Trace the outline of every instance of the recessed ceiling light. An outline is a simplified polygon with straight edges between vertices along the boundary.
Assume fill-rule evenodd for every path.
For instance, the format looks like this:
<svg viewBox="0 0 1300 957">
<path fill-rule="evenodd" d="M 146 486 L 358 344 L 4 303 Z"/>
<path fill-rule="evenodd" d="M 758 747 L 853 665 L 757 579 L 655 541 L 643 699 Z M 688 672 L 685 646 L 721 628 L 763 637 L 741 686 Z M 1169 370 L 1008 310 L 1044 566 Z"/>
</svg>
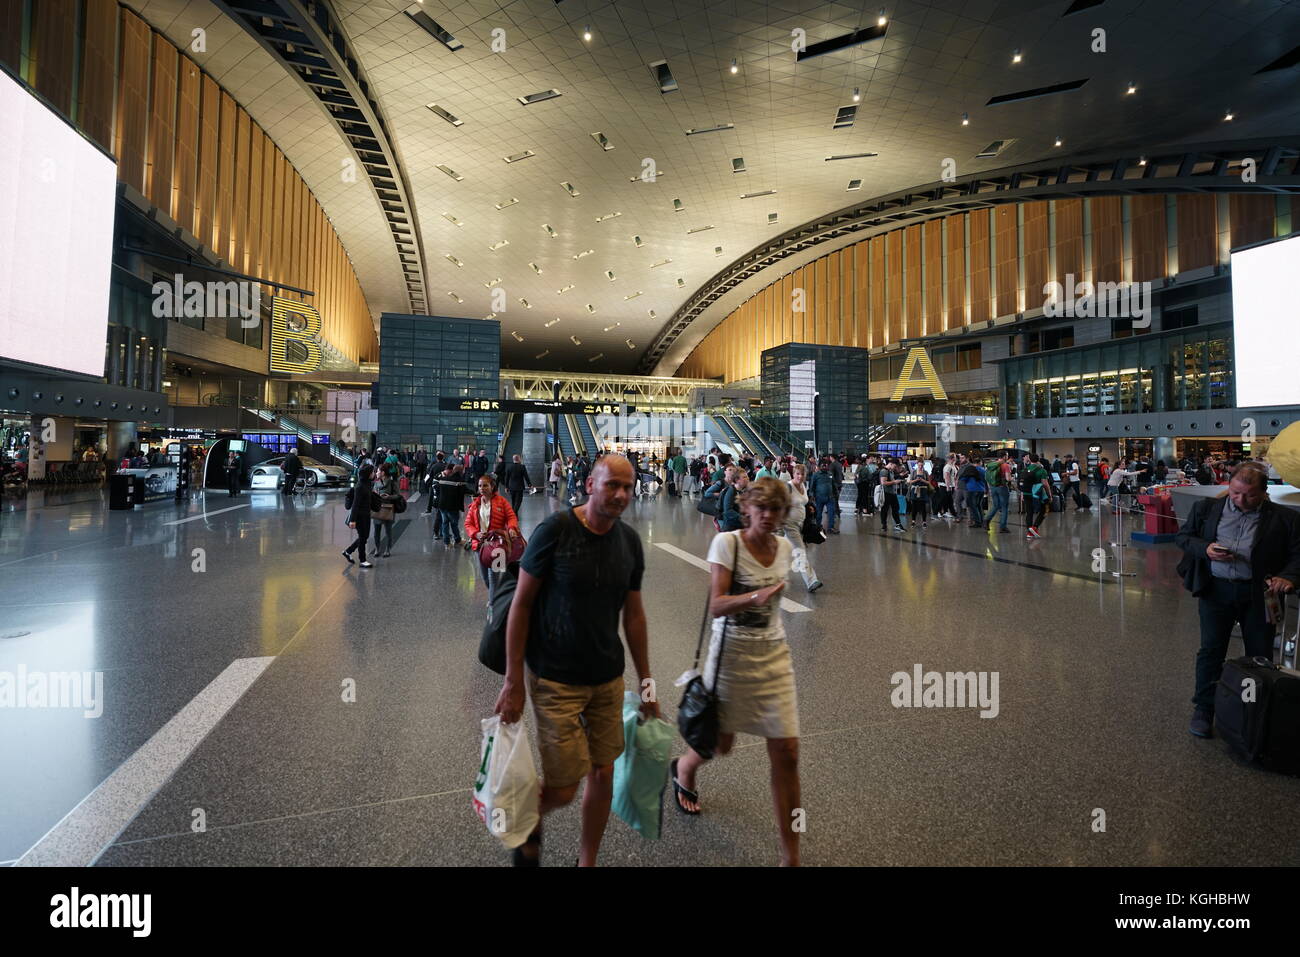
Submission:
<svg viewBox="0 0 1300 957">
<path fill-rule="evenodd" d="M 574 284 L 570 283 L 557 290 L 557 294 L 561 294 L 576 287 Z"/>
<path fill-rule="evenodd" d="M 562 95 L 560 91 L 552 89 L 542 91 L 516 98 L 521 104 L 526 106 L 558 97 Z"/>
<path fill-rule="evenodd" d="M 549 355 L 549 349 L 543 351 L 535 355 L 535 359 L 540 359 L 548 355 Z"/>
<path fill-rule="evenodd" d="M 453 255 L 447 254 L 445 258 L 452 263 L 458 267 L 463 267 L 464 263 Z"/>
<path fill-rule="evenodd" d="M 463 303 L 464 301 L 461 297 L 454 292 L 448 290 L 448 296 L 454 299 L 458 303 Z"/>
<path fill-rule="evenodd" d="M 1145 157 L 1140 157 L 1139 162 L 1139 166 L 1143 166 L 1147 165 L 1147 161 Z"/>
<path fill-rule="evenodd" d="M 457 217 L 445 211 L 442 215 L 445 220 L 460 228 L 463 224 Z"/>
<path fill-rule="evenodd" d="M 513 154 L 503 157 L 504 162 L 509 163 L 517 162 L 536 155 L 533 150 L 525 150 L 519 153 Z"/>
<path fill-rule="evenodd" d="M 670 257 L 665 259 L 654 263 L 648 268 L 654 269 L 664 265 L 669 264 L 673 261 Z"/>
<path fill-rule="evenodd" d="M 1232 121 L 1234 118 L 1233 111 L 1229 110 L 1224 113 L 1223 121 Z"/>
<path fill-rule="evenodd" d="M 1127 85 L 1126 94 L 1130 95 L 1136 93 L 1137 89 L 1136 85 L 1131 82 Z"/>
<path fill-rule="evenodd" d="M 589 314 L 594 314 L 595 310 L 594 304 L 588 303 L 585 307 Z"/>
<path fill-rule="evenodd" d="M 768 215 L 768 223 L 771 224 L 778 222 L 778 212 L 770 212 Z"/>
<path fill-rule="evenodd" d="M 624 297 L 624 301 L 629 301 L 642 295 L 643 293 L 642 291 L 638 291 Z"/>
<path fill-rule="evenodd" d="M 559 183 L 571 197 L 576 197 L 580 195 L 579 191 L 569 182 L 566 181 Z"/>
<path fill-rule="evenodd" d="M 603 151 L 609 151 L 615 148 L 608 139 L 603 132 L 598 131 L 590 134 Z"/>
<path fill-rule="evenodd" d="M 862 183 L 862 179 L 851 179 L 848 184 L 847 191 L 851 191 L 860 190 Z"/>
<path fill-rule="evenodd" d="M 684 287 L 685 283 L 684 278 L 678 276 L 676 283 L 678 287 Z"/>
<path fill-rule="evenodd" d="M 736 58 L 732 58 L 730 66 L 730 73 L 734 75 L 739 73 L 738 63 Z"/>
<path fill-rule="evenodd" d="M 457 181 L 462 181 L 464 177 L 446 165 L 440 164 L 435 167 Z"/>
<path fill-rule="evenodd" d="M 969 120 L 968 113 L 963 112 L 961 119 L 961 126 L 969 126 Z"/>
<path fill-rule="evenodd" d="M 633 236 L 632 239 L 636 247 L 640 248 L 644 246 L 644 242 L 641 236 Z"/>
<path fill-rule="evenodd" d="M 584 26 L 583 37 L 583 41 L 590 42 L 592 39 L 592 34 L 589 26 Z"/>
<path fill-rule="evenodd" d="M 404 10 L 405 14 L 427 32 L 453 52 L 463 48 L 463 44 L 436 22 L 421 10 L 417 4 L 413 4 Z"/>
<path fill-rule="evenodd" d="M 685 135 L 689 136 L 728 130 L 735 128 L 733 123 L 726 123 L 709 127 L 699 128 L 691 128 L 684 131 Z"/>
<path fill-rule="evenodd" d="M 620 326 L 622 322 L 616 322 L 611 325 L 604 327 L 603 330 L 606 333 Z"/>
<path fill-rule="evenodd" d="M 519 202 L 518 198 L 512 197 L 495 204 L 494 203 L 495 208 L 499 211 L 516 204 Z"/>
<path fill-rule="evenodd" d="M 517 300 L 527 309 L 533 308 L 526 298 L 522 297 Z"/>
<path fill-rule="evenodd" d="M 852 99 L 854 103 L 860 102 L 861 98 L 860 90 L 858 87 L 854 87 L 852 93 Z"/>
<path fill-rule="evenodd" d="M 428 109 L 451 124 L 456 127 L 463 125 L 463 121 L 459 118 L 442 107 L 434 103 L 426 104 Z"/>
<path fill-rule="evenodd" d="M 687 230 L 685 234 L 689 235 L 700 232 L 709 230 L 715 228 L 714 224 L 710 224 L 705 226 L 695 227 Z"/>
<path fill-rule="evenodd" d="M 681 212 L 684 208 L 684 204 L 680 198 L 673 198 L 673 208 L 675 212 Z"/>
<path fill-rule="evenodd" d="M 544 323 L 544 328 L 548 328 L 552 326 L 560 321 L 560 317 L 556 317 Z"/>
<path fill-rule="evenodd" d="M 542 224 L 542 227 L 546 232 L 550 238 L 556 238 L 558 234 L 550 224 Z"/>
<path fill-rule="evenodd" d="M 720 256 L 723 251 L 723 246 L 714 246 L 714 252 L 715 256 Z"/>
<path fill-rule="evenodd" d="M 584 257 L 592 254 L 596 251 L 593 249 L 588 249 L 575 254 L 572 258 L 575 260 L 579 260 Z"/>
<path fill-rule="evenodd" d="M 574 335 L 570 335 L 570 341 L 575 345 L 581 345 L 582 343 L 581 339 Z"/>
<path fill-rule="evenodd" d="M 878 154 L 874 152 L 860 152 L 862 153 L 830 155 L 824 158 L 825 162 L 862 158 L 868 158 L 877 156 Z"/>
<path fill-rule="evenodd" d="M 662 169 L 656 169 L 654 173 L 654 181 L 661 179 L 667 175 L 666 171 Z M 629 178 L 629 183 L 648 182 L 644 180 L 640 174 Z"/>
<path fill-rule="evenodd" d="M 483 285 L 487 288 L 492 288 L 496 286 L 502 282 L 502 277 L 498 277 L 494 279 L 484 282 Z"/>
<path fill-rule="evenodd" d="M 1022 55 L 1020 49 L 1013 50 L 1012 63 L 1017 64 L 1022 61 Z"/>
<path fill-rule="evenodd" d="M 621 212 L 612 212 L 595 218 L 595 222 L 600 223 L 616 217 L 621 216 Z"/>
<path fill-rule="evenodd" d="M 1060 147 L 1063 141 L 1061 137 L 1057 136 L 1055 139 L 1054 144 L 1055 147 Z"/>
<path fill-rule="evenodd" d="M 881 7 L 880 9 L 877 21 L 877 25 L 881 27 L 885 26 L 887 22 L 886 9 Z"/>
<path fill-rule="evenodd" d="M 648 316 L 653 319 L 658 317 L 657 316 L 656 312 L 654 309 L 648 310 Z"/>
<path fill-rule="evenodd" d="M 603 358 L 604 356 L 603 352 L 597 354 L 590 357 L 587 361 L 591 363 Z"/>
<path fill-rule="evenodd" d="M 529 262 L 528 264 L 531 269 L 538 275 L 542 274 L 542 269 L 537 263 L 533 262 Z"/>
<path fill-rule="evenodd" d="M 625 342 L 627 346 L 630 350 L 635 350 L 636 346 L 629 338 Z"/>
<path fill-rule="evenodd" d="M 484 320 L 491 320 L 497 318 L 497 314 L 495 312 L 491 312 L 483 317 Z"/>
<path fill-rule="evenodd" d="M 746 172 L 746 167 L 743 157 L 736 157 L 731 160 L 733 174 Z"/>
<path fill-rule="evenodd" d="M 516 331 L 511 330 L 512 337 L 516 339 L 516 341 L 520 342 L 524 342 L 524 338 Z"/>
<path fill-rule="evenodd" d="M 615 281 L 615 275 L 612 270 L 606 270 L 605 273 L 606 276 L 609 281 Z"/>
<path fill-rule="evenodd" d="M 765 190 L 747 193 L 740 196 L 741 199 L 746 199 L 775 194 L 778 191 L 775 189 L 769 189 Z"/>
<path fill-rule="evenodd" d="M 488 247 L 490 251 L 495 251 L 509 244 L 508 240 L 503 239 L 491 244 Z"/>
</svg>

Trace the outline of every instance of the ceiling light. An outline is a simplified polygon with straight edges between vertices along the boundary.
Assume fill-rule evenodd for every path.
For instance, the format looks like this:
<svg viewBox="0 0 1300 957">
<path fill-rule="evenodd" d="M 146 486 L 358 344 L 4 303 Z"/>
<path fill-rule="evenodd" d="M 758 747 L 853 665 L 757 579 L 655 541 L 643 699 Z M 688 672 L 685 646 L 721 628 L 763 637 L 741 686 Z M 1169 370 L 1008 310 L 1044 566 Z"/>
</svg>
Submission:
<svg viewBox="0 0 1300 957">
<path fill-rule="evenodd" d="M 579 260 L 585 256 L 593 254 L 595 250 L 593 249 L 588 249 L 575 254 L 572 258 L 575 260 Z"/>
<path fill-rule="evenodd" d="M 440 25 L 421 10 L 418 5 L 413 4 L 404 10 L 405 14 L 427 32 L 454 52 L 464 47 L 460 42 Z"/>
<path fill-rule="evenodd" d="M 509 244 L 507 239 L 503 239 L 491 244 L 488 247 L 490 251 L 495 251 Z"/>
<path fill-rule="evenodd" d="M 609 151 L 615 148 L 613 146 L 603 132 L 598 131 L 590 134 L 603 151 Z"/>
<path fill-rule="evenodd" d="M 736 157 L 731 160 L 733 174 L 738 173 L 742 173 L 746 171 L 746 167 L 743 157 Z"/>
<path fill-rule="evenodd" d="M 862 179 L 851 179 L 848 184 L 847 191 L 851 191 L 860 190 L 862 183 Z"/>
<path fill-rule="evenodd" d="M 606 270 L 605 273 L 606 276 L 609 281 L 615 281 L 615 275 L 612 270 Z"/>
<path fill-rule="evenodd" d="M 534 152 L 530 150 L 524 150 L 522 152 L 503 157 L 504 162 L 508 163 L 513 163 L 534 156 Z"/>
<path fill-rule="evenodd" d="M 882 27 L 886 25 L 887 19 L 885 8 L 880 8 L 880 9 L 877 21 L 877 25 Z"/>
<path fill-rule="evenodd" d="M 562 95 L 560 91 L 553 89 L 550 89 L 519 97 L 517 97 L 518 102 L 526 106 L 558 97 Z"/>
<path fill-rule="evenodd" d="M 575 335 L 570 335 L 570 341 L 575 345 L 581 345 L 582 343 L 580 339 Z"/>
<path fill-rule="evenodd" d="M 702 128 L 693 128 L 685 130 L 685 135 L 689 136 L 720 131 L 729 130 L 734 128 L 734 124 L 730 123 L 723 124 Z"/>
<path fill-rule="evenodd" d="M 876 157 L 878 154 L 874 152 L 863 152 L 861 153 L 832 155 L 824 158 L 824 162 L 863 158 Z"/>
<path fill-rule="evenodd" d="M 445 258 L 452 263 L 458 267 L 463 267 L 464 263 L 453 255 L 447 254 Z"/>
<path fill-rule="evenodd" d="M 654 181 L 661 179 L 667 175 L 666 171 L 662 169 L 656 169 L 654 176 Z M 630 183 L 647 182 L 639 175 L 628 178 Z"/>
<path fill-rule="evenodd" d="M 456 127 L 463 125 L 463 121 L 439 105 L 434 103 L 426 104 L 428 109 L 451 124 Z"/>
<path fill-rule="evenodd" d="M 463 224 L 457 217 L 445 211 L 442 215 L 445 220 L 460 228 Z"/>
<path fill-rule="evenodd" d="M 1127 85 L 1126 94 L 1130 95 L 1136 93 L 1137 89 L 1136 85 L 1131 82 Z"/>
<path fill-rule="evenodd" d="M 854 103 L 858 103 L 861 99 L 860 90 L 858 87 L 854 87 L 852 93 L 852 99 Z"/>
<path fill-rule="evenodd" d="M 497 315 L 494 311 L 481 318 L 485 320 L 489 320 L 496 319 Z"/>
<path fill-rule="evenodd" d="M 629 338 L 625 342 L 627 346 L 630 350 L 635 350 L 636 346 Z"/>
<path fill-rule="evenodd" d="M 638 291 L 624 297 L 624 301 L 629 301 L 642 295 L 643 293 L 642 291 Z"/>
<path fill-rule="evenodd" d="M 514 339 L 519 342 L 523 342 L 524 338 L 516 331 L 511 330 L 511 334 Z"/>
<path fill-rule="evenodd" d="M 603 330 L 606 333 L 620 326 L 622 322 L 616 322 L 609 326 L 604 327 Z"/>
<path fill-rule="evenodd" d="M 734 58 L 731 60 L 730 71 L 733 75 L 738 73 L 738 65 L 737 60 Z"/>
<path fill-rule="evenodd" d="M 566 181 L 559 184 L 568 192 L 571 197 L 576 197 L 581 194 L 571 183 Z"/>
<path fill-rule="evenodd" d="M 604 353 L 602 352 L 592 356 L 587 360 L 589 363 L 594 362 L 604 357 Z"/>
<path fill-rule="evenodd" d="M 709 225 L 691 228 L 686 231 L 687 235 L 709 230 L 715 228 L 714 224 L 709 224 Z"/>
<path fill-rule="evenodd" d="M 544 328 L 548 328 L 552 326 L 560 321 L 560 317 L 555 317 L 555 318 L 544 323 Z"/>
<path fill-rule="evenodd" d="M 714 252 L 715 256 L 720 256 L 723 251 L 723 246 L 714 246 Z"/>
<path fill-rule="evenodd" d="M 527 309 L 533 308 L 526 298 L 522 297 L 517 300 Z"/>
<path fill-rule="evenodd" d="M 462 181 L 464 177 L 446 165 L 440 164 L 435 167 L 457 181 Z"/>
<path fill-rule="evenodd" d="M 534 262 L 529 262 L 528 265 L 536 274 L 541 275 L 542 271 L 541 267 L 536 263 Z"/>
<path fill-rule="evenodd" d="M 641 248 L 644 244 L 642 237 L 638 236 L 633 236 L 632 239 L 634 244 L 637 248 Z"/>
<path fill-rule="evenodd" d="M 499 211 L 516 204 L 519 202 L 518 198 L 511 197 L 498 203 L 494 204 L 495 208 Z"/>
<path fill-rule="evenodd" d="M 1013 52 L 1012 62 L 1016 64 L 1020 63 L 1022 60 L 1022 55 L 1020 50 L 1016 48 Z"/>
<path fill-rule="evenodd" d="M 616 211 L 595 218 L 595 222 L 599 223 L 616 217 L 621 216 L 621 212 Z"/>
<path fill-rule="evenodd" d="M 542 227 L 546 232 L 550 238 L 556 238 L 558 234 L 550 224 L 542 224 Z"/>
<path fill-rule="evenodd" d="M 658 317 L 654 309 L 649 309 L 648 314 L 649 318 L 653 319 Z"/>
<path fill-rule="evenodd" d="M 679 277 L 675 280 L 678 287 L 684 287 L 685 283 L 684 278 Z"/>
<path fill-rule="evenodd" d="M 1140 157 L 1138 166 L 1143 166 L 1147 165 L 1147 161 L 1145 157 Z"/>
<path fill-rule="evenodd" d="M 589 314 L 594 314 L 595 310 L 595 305 L 588 303 L 585 307 Z"/>
<path fill-rule="evenodd" d="M 745 199 L 754 198 L 774 194 L 778 191 L 775 189 L 764 190 L 743 194 L 738 198 Z"/>
<path fill-rule="evenodd" d="M 1055 138 L 1054 145 L 1056 147 L 1060 147 L 1062 144 L 1062 139 L 1059 135 Z"/>
<path fill-rule="evenodd" d="M 570 283 L 557 290 L 557 294 L 561 294 L 576 287 L 574 284 Z"/>
<path fill-rule="evenodd" d="M 1234 118 L 1233 111 L 1229 110 L 1224 113 L 1223 121 L 1232 121 Z"/>
<path fill-rule="evenodd" d="M 502 282 L 502 277 L 498 277 L 494 279 L 484 282 L 483 284 L 485 287 L 490 289 L 496 286 Z"/>
<path fill-rule="evenodd" d="M 584 26 L 583 37 L 583 41 L 590 42 L 592 39 L 592 34 L 589 26 Z"/>
<path fill-rule="evenodd" d="M 673 208 L 675 212 L 683 211 L 684 207 L 682 200 L 679 198 L 673 198 Z"/>
<path fill-rule="evenodd" d="M 540 359 L 550 354 L 548 349 L 540 353 L 535 356 L 535 359 Z"/>
<path fill-rule="evenodd" d="M 448 296 L 454 299 L 458 303 L 462 303 L 465 301 L 458 295 L 452 291 L 448 291 Z"/>
<path fill-rule="evenodd" d="M 672 258 L 668 258 L 652 264 L 649 268 L 653 269 L 668 264 L 672 262 Z"/>
<path fill-rule="evenodd" d="M 669 69 L 666 59 L 649 64 L 649 67 L 658 84 L 662 94 L 678 90 L 678 85 Z"/>
<path fill-rule="evenodd" d="M 969 126 L 969 120 L 968 113 L 963 112 L 961 119 L 961 125 L 965 126 Z"/>
</svg>

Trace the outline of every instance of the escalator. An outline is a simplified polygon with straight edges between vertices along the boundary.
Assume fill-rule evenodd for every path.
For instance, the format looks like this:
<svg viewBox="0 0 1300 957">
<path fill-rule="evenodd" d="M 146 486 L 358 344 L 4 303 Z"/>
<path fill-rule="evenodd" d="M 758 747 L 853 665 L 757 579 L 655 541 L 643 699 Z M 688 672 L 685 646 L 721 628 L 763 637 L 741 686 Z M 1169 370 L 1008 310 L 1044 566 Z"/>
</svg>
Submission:
<svg viewBox="0 0 1300 957">
<path fill-rule="evenodd" d="M 700 416 L 705 422 L 713 442 L 721 452 L 731 456 L 733 460 L 738 459 L 740 452 L 736 438 L 724 426 L 720 421 L 721 416 L 705 414 Z"/>
<path fill-rule="evenodd" d="M 719 414 L 711 416 L 712 421 L 719 427 L 721 436 L 738 451 L 757 451 L 751 448 L 752 443 L 745 440 L 730 423 L 726 415 Z"/>
<path fill-rule="evenodd" d="M 523 433 L 522 427 L 517 427 L 517 422 L 523 421 L 513 413 L 508 413 L 503 428 L 503 438 L 501 448 L 501 453 L 507 463 L 512 461 L 512 455 L 522 455 Z"/>
<path fill-rule="evenodd" d="M 580 415 L 574 415 L 578 428 L 578 433 L 589 457 L 594 455 L 600 448 L 595 441 L 595 430 L 590 416 Z"/>
<path fill-rule="evenodd" d="M 780 454 L 772 448 L 761 436 L 744 415 L 724 416 L 728 423 L 739 436 L 744 444 L 753 452 L 762 457 L 769 455 L 775 457 Z"/>
<path fill-rule="evenodd" d="M 557 440 L 563 460 L 567 462 L 570 457 L 576 457 L 577 451 L 571 431 L 571 416 L 562 414 L 557 417 L 558 421 Z"/>
</svg>

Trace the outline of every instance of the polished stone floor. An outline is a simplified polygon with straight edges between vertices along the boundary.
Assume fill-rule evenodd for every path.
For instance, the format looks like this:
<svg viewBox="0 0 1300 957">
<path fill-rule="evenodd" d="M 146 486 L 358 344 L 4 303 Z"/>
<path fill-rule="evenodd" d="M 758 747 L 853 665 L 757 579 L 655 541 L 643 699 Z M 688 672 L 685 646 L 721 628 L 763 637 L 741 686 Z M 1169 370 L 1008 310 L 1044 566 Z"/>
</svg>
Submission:
<svg viewBox="0 0 1300 957">
<path fill-rule="evenodd" d="M 0 862 L 138 864 L 505 864 L 507 857 L 470 808 L 481 719 L 490 715 L 500 682 L 475 660 L 486 598 L 469 554 L 433 543 L 421 501 L 403 514 L 393 555 L 368 571 L 344 564 L 343 493 L 320 491 L 301 502 L 270 493 L 151 504 L 132 512 L 110 511 L 100 490 L 5 499 L 0 514 L 0 672 L 102 672 L 104 712 L 96 719 L 70 708 L 0 708 Z M 993 533 L 933 521 L 927 531 L 882 532 L 877 519 L 848 519 L 843 532 L 812 551 L 825 588 L 810 597 L 795 575 L 786 594 L 800 609 L 786 613 L 799 690 L 805 864 L 1298 864 L 1300 847 L 1286 836 L 1300 781 L 1242 765 L 1219 740 L 1201 741 L 1186 734 L 1197 629 L 1196 605 L 1178 586 L 1174 546 L 1126 548 L 1123 583 L 1092 567 L 1099 546 L 1113 570 L 1114 521 L 1108 511 L 1050 515 L 1040 541 Z M 674 865 L 774 864 L 779 858 L 762 741 L 742 736 L 736 751 L 700 773 L 704 816 L 688 819 L 666 804 L 663 840 L 649 843 L 612 817 L 602 863 Z M 713 528 L 691 503 L 663 497 L 635 502 L 624 515 L 646 543 L 645 594 L 653 668 L 671 713 L 672 680 L 689 666 L 705 597 L 706 573 L 687 558 L 704 556 Z M 999 712 L 989 720 L 970 708 L 894 708 L 891 674 L 925 670 L 999 673 Z M 547 864 L 570 864 L 577 853 L 577 804 L 548 818 Z M 526 530 L 557 506 L 554 499 L 534 494 L 521 508 Z"/>
</svg>

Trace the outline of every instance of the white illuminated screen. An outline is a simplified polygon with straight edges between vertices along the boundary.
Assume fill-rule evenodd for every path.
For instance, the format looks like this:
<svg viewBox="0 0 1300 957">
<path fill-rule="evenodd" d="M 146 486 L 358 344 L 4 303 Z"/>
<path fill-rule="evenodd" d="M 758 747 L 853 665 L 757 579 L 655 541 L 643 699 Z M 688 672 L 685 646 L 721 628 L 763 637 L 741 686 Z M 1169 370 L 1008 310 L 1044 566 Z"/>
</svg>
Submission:
<svg viewBox="0 0 1300 957">
<path fill-rule="evenodd" d="M 103 376 L 109 299 L 116 179 L 115 163 L 83 139 L 76 131 L 5 74 L 0 71 L 0 357 L 96 376 Z"/>
<path fill-rule="evenodd" d="M 1300 274 L 1300 236 L 1231 254 L 1231 272 L 1236 393 L 1238 407 L 1285 406 L 1300 404 L 1300 326 L 1295 294 L 1296 277 Z"/>
<path fill-rule="evenodd" d="M 795 432 L 803 432 L 812 431 L 815 426 L 816 364 L 814 359 L 790 365 L 790 431 Z"/>
</svg>

